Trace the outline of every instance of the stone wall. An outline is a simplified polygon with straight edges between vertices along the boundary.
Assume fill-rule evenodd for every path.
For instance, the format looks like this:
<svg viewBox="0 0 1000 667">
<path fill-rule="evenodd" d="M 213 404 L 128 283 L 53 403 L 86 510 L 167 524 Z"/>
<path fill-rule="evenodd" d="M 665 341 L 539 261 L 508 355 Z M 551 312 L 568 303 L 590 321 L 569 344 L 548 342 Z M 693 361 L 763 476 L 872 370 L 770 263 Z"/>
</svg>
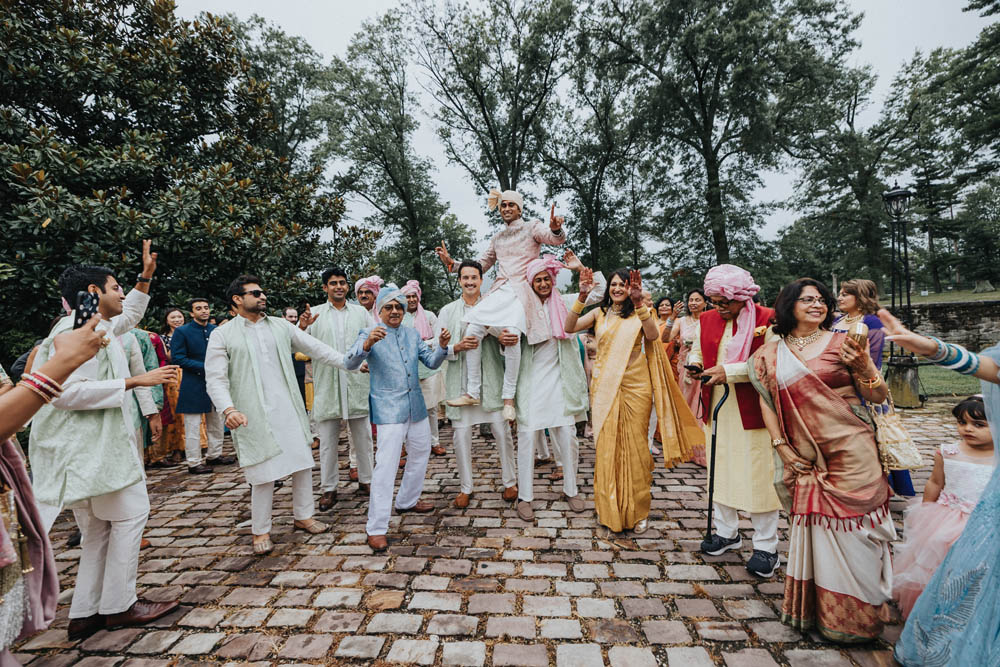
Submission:
<svg viewBox="0 0 1000 667">
<path fill-rule="evenodd" d="M 989 301 L 951 302 L 913 305 L 913 329 L 919 333 L 938 337 L 945 341 L 963 345 L 973 351 L 979 351 L 1000 342 L 1000 300 Z"/>
</svg>

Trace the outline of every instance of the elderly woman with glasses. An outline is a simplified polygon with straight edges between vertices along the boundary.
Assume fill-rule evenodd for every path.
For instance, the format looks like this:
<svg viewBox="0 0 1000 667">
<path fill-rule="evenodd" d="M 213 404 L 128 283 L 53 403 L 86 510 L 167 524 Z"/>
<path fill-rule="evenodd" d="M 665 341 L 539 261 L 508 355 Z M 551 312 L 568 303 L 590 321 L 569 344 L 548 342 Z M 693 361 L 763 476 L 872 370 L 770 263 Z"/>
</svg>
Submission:
<svg viewBox="0 0 1000 667">
<path fill-rule="evenodd" d="M 882 631 L 892 590 L 890 544 L 897 536 L 888 509 L 890 490 L 882 469 L 873 429 L 860 398 L 879 404 L 887 395 L 885 384 L 870 355 L 867 340 L 859 343 L 846 333 L 832 331 L 834 296 L 823 283 L 804 277 L 784 287 L 776 300 L 774 332 L 778 338 L 763 345 L 751 358 L 750 378 L 760 397 L 761 410 L 777 456 L 790 511 L 789 550 L 781 621 L 803 632 L 815 629 L 829 640 L 855 644 L 876 639 Z"/>
</svg>

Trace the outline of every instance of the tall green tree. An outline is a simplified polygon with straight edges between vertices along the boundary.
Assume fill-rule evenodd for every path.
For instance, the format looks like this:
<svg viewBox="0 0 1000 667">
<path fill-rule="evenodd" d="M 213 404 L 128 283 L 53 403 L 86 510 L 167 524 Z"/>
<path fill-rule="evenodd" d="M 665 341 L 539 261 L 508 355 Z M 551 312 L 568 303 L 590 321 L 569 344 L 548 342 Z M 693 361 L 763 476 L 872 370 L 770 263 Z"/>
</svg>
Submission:
<svg viewBox="0 0 1000 667">
<path fill-rule="evenodd" d="M 207 296 L 221 309 L 228 282 L 242 270 L 259 273 L 278 303 L 294 302 L 306 293 L 305 267 L 321 266 L 335 254 L 349 265 L 371 251 L 375 239 L 367 232 L 341 224 L 343 201 L 325 193 L 319 168 L 297 169 L 269 148 L 276 130 L 267 83 L 250 75 L 252 68 L 229 21 L 205 14 L 193 22 L 179 20 L 169 0 L 104 0 L 88 3 L 40 2 L 0 2 L 0 36 L 5 60 L 0 79 L 0 228 L 4 229 L 0 263 L 13 269 L 0 274 L 0 317 L 38 335 L 60 307 L 55 280 L 64 266 L 77 262 L 106 264 L 127 278 L 141 238 L 152 238 L 162 260 L 153 294 L 153 314 L 166 304 L 195 295 Z M 0 342 L 3 361 L 21 352 Z"/>
<path fill-rule="evenodd" d="M 441 8 L 430 0 L 415 0 L 410 4 L 416 60 L 428 78 L 428 88 L 437 105 L 434 114 L 448 158 L 465 169 L 476 186 L 484 193 L 499 183 L 501 190 L 514 189 L 537 174 L 539 155 L 538 126 L 547 124 L 550 103 L 557 94 L 557 87 L 569 64 L 565 57 L 572 33 L 574 7 L 572 0 L 536 0 L 532 2 L 497 0 L 474 10 L 468 4 L 448 3 Z"/>
<path fill-rule="evenodd" d="M 851 35 L 861 19 L 835 0 L 594 0 L 585 20 L 600 58 L 628 68 L 647 117 L 663 143 L 655 149 L 662 153 L 676 155 L 682 169 L 698 180 L 697 194 L 703 201 L 703 218 L 686 222 L 697 223 L 711 236 L 716 262 L 727 262 L 731 259 L 734 229 L 754 220 L 734 220 L 734 212 L 726 206 L 727 182 L 758 184 L 757 174 L 782 162 L 781 146 L 788 133 L 803 131 L 823 88 L 843 70 L 845 58 L 856 45 Z"/>
<path fill-rule="evenodd" d="M 381 249 L 380 271 L 391 267 L 397 280 L 415 279 L 421 282 L 425 297 L 432 302 L 440 301 L 449 290 L 433 248 L 444 238 L 441 221 L 448 207 L 441 202 L 432 180 L 434 171 L 430 161 L 416 153 L 413 146 L 413 134 L 418 126 L 415 116 L 420 110 L 412 88 L 407 67 L 411 53 L 401 19 L 388 13 L 367 24 L 353 37 L 343 58 L 334 58 L 325 86 L 327 93 L 318 111 L 326 123 L 326 158 L 346 161 L 346 167 L 335 179 L 339 190 L 361 198 L 373 210 L 366 220 L 373 226 L 386 231 L 387 246 Z M 450 231 L 462 235 L 456 221 Z"/>
<path fill-rule="evenodd" d="M 1000 284 L 1000 263 L 996 262 L 1000 254 L 1000 178 L 994 176 L 982 183 L 965 198 L 964 207 L 957 217 L 960 224 L 959 250 L 962 256 L 962 272 L 964 277 L 975 282 L 974 292 L 990 292 L 996 289 L 994 283 Z"/>
</svg>

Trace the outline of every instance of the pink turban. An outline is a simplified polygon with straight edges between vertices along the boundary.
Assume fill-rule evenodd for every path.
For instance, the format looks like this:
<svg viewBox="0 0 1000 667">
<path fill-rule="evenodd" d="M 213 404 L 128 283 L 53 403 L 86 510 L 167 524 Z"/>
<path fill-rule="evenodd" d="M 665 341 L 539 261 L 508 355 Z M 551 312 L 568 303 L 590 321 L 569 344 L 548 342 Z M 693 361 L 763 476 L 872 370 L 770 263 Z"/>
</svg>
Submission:
<svg viewBox="0 0 1000 667">
<path fill-rule="evenodd" d="M 552 279 L 553 289 L 551 294 L 546 303 L 548 310 L 552 335 L 558 339 L 566 339 L 569 335 L 565 330 L 565 321 L 568 313 L 565 303 L 555 285 L 558 272 L 566 266 L 553 255 L 543 255 L 528 264 L 525 275 L 529 286 L 533 281 L 534 277 L 543 271 L 549 273 Z"/>
<path fill-rule="evenodd" d="M 377 298 L 380 290 L 385 282 L 377 275 L 373 275 L 357 280 L 354 287 L 356 295 L 361 288 L 372 290 L 377 303 Z M 378 310 L 373 306 L 371 310 L 376 323 L 380 323 L 380 319 L 378 315 Z"/>
<path fill-rule="evenodd" d="M 410 280 L 401 288 L 401 292 L 406 295 L 416 294 L 418 301 L 417 309 L 414 316 L 414 327 L 419 333 L 422 339 L 426 340 L 433 337 L 433 331 L 427 319 L 426 314 L 420 301 L 422 294 L 419 281 L 415 280 Z"/>
<path fill-rule="evenodd" d="M 704 289 L 706 296 L 720 296 L 733 301 L 742 301 L 746 303 L 736 319 L 736 330 L 728 346 L 725 363 L 735 363 L 744 362 L 748 359 L 753 338 L 756 320 L 756 308 L 752 298 L 761 290 L 748 271 L 731 264 L 721 264 L 710 269 L 706 275 Z"/>
</svg>

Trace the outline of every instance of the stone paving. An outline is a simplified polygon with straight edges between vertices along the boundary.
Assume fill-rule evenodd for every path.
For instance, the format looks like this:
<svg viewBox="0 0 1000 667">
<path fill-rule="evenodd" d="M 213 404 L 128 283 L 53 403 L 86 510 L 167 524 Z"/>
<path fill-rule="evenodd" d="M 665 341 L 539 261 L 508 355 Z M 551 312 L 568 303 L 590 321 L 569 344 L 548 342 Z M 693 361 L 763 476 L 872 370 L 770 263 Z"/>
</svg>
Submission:
<svg viewBox="0 0 1000 667">
<path fill-rule="evenodd" d="M 99 633 L 80 643 L 66 639 L 68 604 L 80 551 L 65 546 L 73 525 L 67 512 L 51 532 L 64 591 L 54 626 L 19 646 L 17 656 L 24 664 L 139 667 L 210 662 L 230 664 L 381 664 L 612 667 L 725 665 L 729 667 L 891 665 L 891 646 L 901 627 L 888 626 L 878 643 L 846 650 L 783 626 L 777 619 L 783 589 L 782 574 L 763 582 L 745 572 L 751 542 L 744 540 L 745 551 L 711 558 L 697 552 L 706 522 L 705 471 L 691 464 L 655 469 L 650 528 L 643 536 L 602 534 L 592 513 L 572 514 L 545 467 L 536 470 L 535 526 L 519 521 L 512 505 L 501 500 L 494 442 L 476 436 L 474 444 L 478 478 L 472 502 L 465 511 L 450 507 L 459 485 L 450 450 L 450 429 L 441 430 L 450 455 L 431 459 L 423 497 L 438 505 L 435 514 L 392 517 L 390 551 L 375 557 L 365 543 L 366 499 L 357 496 L 342 470 L 341 498 L 327 517 L 333 530 L 316 536 L 292 530 L 290 484 L 277 492 L 273 554 L 253 557 L 248 523 L 250 490 L 235 466 L 205 477 L 155 470 L 148 480 L 152 510 L 145 534 L 154 546 L 141 552 L 139 594 L 153 600 L 181 599 L 182 608 L 148 627 Z M 955 433 L 948 400 L 903 415 L 926 454 Z M 594 442 L 581 439 L 580 491 L 592 498 Z M 905 501 L 897 498 L 891 504 L 898 522 Z M 921 489 L 929 468 L 914 475 Z"/>
</svg>

